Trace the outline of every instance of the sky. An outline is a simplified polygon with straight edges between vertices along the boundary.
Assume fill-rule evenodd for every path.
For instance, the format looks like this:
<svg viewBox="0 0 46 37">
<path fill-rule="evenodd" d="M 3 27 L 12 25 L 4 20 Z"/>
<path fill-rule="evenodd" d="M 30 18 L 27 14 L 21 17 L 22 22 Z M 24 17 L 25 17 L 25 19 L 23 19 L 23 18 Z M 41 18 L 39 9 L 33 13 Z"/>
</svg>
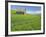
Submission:
<svg viewBox="0 0 46 37">
<path fill-rule="evenodd" d="M 40 14 L 41 12 L 41 6 L 27 6 L 15 5 L 11 5 L 11 10 L 16 10 L 16 8 L 26 8 L 26 13 L 29 14 Z"/>
</svg>

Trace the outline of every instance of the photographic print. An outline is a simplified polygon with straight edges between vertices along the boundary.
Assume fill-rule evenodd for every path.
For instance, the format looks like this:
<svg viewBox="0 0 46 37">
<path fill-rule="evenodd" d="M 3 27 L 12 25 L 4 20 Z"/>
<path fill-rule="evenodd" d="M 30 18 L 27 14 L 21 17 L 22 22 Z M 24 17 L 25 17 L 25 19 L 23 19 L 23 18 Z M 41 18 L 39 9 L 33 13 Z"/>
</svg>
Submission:
<svg viewBox="0 0 46 37">
<path fill-rule="evenodd" d="M 11 31 L 28 31 L 32 30 L 30 31 L 35 30 L 41 30 L 41 6 L 27 6 L 15 5 L 11 5 Z"/>
<path fill-rule="evenodd" d="M 26 34 L 39 33 L 43 33 L 43 4 L 38 4 L 26 3 L 19 3 L 13 2 L 15 3 L 11 2 L 8 2 L 8 35 L 19 34 Z"/>
</svg>

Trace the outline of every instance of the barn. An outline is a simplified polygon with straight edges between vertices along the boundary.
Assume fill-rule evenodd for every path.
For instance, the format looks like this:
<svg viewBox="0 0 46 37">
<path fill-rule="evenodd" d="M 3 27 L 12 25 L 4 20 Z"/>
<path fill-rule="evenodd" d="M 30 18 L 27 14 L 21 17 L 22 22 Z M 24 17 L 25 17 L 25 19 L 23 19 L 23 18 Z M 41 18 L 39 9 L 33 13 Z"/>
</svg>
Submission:
<svg viewBox="0 0 46 37">
<path fill-rule="evenodd" d="M 16 14 L 25 14 L 26 12 L 26 8 L 16 8 Z"/>
</svg>

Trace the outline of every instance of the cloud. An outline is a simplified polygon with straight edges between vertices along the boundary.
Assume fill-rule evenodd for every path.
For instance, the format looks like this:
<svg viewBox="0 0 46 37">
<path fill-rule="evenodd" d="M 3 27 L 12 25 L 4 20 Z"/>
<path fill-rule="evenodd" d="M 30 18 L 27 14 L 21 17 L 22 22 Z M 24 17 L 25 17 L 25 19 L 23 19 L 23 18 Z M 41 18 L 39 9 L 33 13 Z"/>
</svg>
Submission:
<svg viewBox="0 0 46 37">
<path fill-rule="evenodd" d="M 27 14 L 41 14 L 41 11 L 26 11 Z"/>
</svg>

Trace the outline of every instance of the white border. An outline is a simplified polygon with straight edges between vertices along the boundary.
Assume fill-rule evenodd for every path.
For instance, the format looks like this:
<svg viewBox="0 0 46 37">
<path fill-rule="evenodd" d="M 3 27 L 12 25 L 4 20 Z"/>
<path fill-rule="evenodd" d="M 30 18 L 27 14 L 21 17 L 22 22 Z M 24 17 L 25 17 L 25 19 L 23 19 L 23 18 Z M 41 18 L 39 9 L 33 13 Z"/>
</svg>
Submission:
<svg viewBox="0 0 46 37">
<path fill-rule="evenodd" d="M 41 4 L 32 4 L 20 3 L 13 3 L 9 2 L 8 5 L 8 35 L 17 34 L 21 34 L 32 33 L 39 33 L 43 32 L 43 5 Z M 11 11 L 10 13 L 11 7 L 11 5 L 16 5 L 27 6 L 41 6 L 41 19 L 42 17 L 41 22 L 41 30 L 29 31 L 21 31 L 11 32 L 11 17 L 10 19 L 11 15 Z"/>
</svg>

